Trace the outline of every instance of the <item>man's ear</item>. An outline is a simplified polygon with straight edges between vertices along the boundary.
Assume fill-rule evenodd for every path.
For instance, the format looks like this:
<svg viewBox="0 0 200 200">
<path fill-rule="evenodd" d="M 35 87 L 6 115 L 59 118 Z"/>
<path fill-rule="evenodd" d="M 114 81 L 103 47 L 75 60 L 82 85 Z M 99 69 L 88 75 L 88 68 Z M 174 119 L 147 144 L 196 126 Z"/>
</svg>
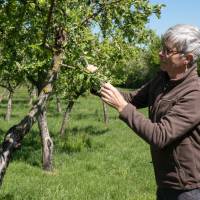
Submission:
<svg viewBox="0 0 200 200">
<path fill-rule="evenodd" d="M 186 60 L 186 64 L 189 64 L 193 62 L 193 54 L 191 53 L 189 53 L 185 56 Z"/>
</svg>

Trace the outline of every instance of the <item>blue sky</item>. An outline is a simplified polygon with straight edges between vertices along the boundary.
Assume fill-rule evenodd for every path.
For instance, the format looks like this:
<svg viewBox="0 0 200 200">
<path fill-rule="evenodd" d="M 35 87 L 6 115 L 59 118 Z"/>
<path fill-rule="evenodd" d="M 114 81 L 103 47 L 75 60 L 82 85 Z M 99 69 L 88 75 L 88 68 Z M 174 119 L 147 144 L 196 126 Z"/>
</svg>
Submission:
<svg viewBox="0 0 200 200">
<path fill-rule="evenodd" d="M 146 26 L 156 31 L 157 34 L 160 35 L 164 33 L 169 27 L 174 25 L 177 24 L 189 24 L 194 25 L 200 27 L 200 0 L 151 0 L 149 1 L 153 4 L 162 3 L 166 5 L 167 6 L 162 9 L 161 17 L 159 20 L 155 15 L 151 17 L 150 18 L 150 23 Z"/>
</svg>

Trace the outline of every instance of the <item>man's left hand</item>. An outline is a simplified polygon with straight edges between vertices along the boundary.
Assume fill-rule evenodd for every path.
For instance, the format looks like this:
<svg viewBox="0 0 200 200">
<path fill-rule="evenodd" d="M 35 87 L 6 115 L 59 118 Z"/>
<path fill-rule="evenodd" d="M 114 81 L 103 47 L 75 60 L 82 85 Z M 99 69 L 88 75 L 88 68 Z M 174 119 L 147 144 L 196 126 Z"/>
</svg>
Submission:
<svg viewBox="0 0 200 200">
<path fill-rule="evenodd" d="M 118 90 L 113 86 L 109 83 L 105 83 L 101 88 L 100 92 L 102 100 L 119 111 L 120 113 L 124 108 L 127 104 L 128 104 Z"/>
</svg>

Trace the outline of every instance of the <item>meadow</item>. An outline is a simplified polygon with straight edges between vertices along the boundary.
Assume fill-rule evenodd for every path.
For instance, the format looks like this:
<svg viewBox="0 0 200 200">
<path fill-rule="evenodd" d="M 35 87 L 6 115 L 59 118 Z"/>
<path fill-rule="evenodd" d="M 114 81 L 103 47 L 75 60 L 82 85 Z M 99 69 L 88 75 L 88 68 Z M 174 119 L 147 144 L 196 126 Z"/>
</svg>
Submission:
<svg viewBox="0 0 200 200">
<path fill-rule="evenodd" d="M 54 142 L 54 172 L 44 172 L 41 168 L 41 143 L 37 123 L 33 127 L 29 134 L 25 137 L 19 150 L 14 153 L 3 182 L 0 192 L 0 199 L 3 200 L 154 200 L 156 187 L 150 155 L 149 146 L 136 135 L 128 126 L 118 119 L 118 113 L 113 109 L 109 107 L 109 124 L 105 125 L 103 118 L 102 103 L 99 98 L 87 93 L 84 97 L 79 98 L 75 104 L 72 111 L 66 132 L 64 137 L 60 137 L 59 132 L 63 114 L 56 111 L 56 103 L 52 99 L 48 104 L 48 123 L 50 132 Z M 10 127 L 20 121 L 30 108 L 28 104 L 29 98 L 25 88 L 20 88 L 15 94 L 13 104 L 13 110 L 11 120 L 8 122 L 3 119 L 7 104 L 6 98 L 0 104 L 0 137 L 2 142 L 5 133 Z M 147 108 L 140 111 L 147 115 Z M 62 101 L 63 111 L 65 108 L 66 102 Z"/>
</svg>

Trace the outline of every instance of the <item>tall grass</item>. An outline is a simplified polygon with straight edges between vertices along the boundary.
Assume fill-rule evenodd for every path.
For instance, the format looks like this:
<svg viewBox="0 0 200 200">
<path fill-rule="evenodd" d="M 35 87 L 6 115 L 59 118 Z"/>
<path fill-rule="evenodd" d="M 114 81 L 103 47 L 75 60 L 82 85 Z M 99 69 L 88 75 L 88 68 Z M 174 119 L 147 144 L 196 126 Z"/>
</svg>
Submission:
<svg viewBox="0 0 200 200">
<path fill-rule="evenodd" d="M 119 120 L 117 112 L 113 109 L 109 107 L 109 124 L 107 127 L 103 121 L 102 103 L 96 96 L 88 95 L 79 99 L 76 103 L 72 111 L 68 127 L 63 138 L 59 137 L 59 130 L 61 125 L 62 115 L 56 112 L 56 107 L 54 99 L 48 105 L 48 119 L 49 129 L 54 142 L 54 171 L 50 173 L 44 172 L 41 168 L 41 144 L 37 124 L 34 125 L 30 133 L 25 137 L 19 150 L 15 152 L 6 174 L 3 184 L 0 191 L 0 199 L 13 200 L 151 200 L 155 199 L 155 185 L 152 165 L 148 145 L 135 135 L 123 122 Z M 14 95 L 13 112 L 10 123 L 3 120 L 6 107 L 6 99 L 0 105 L 0 118 L 1 122 L 0 129 L 1 142 L 5 132 L 14 124 L 18 122 L 28 111 L 30 107 L 28 104 L 29 98 L 23 87 Z M 63 108 L 66 102 L 62 102 Z M 146 113 L 146 109 L 140 111 Z"/>
</svg>

